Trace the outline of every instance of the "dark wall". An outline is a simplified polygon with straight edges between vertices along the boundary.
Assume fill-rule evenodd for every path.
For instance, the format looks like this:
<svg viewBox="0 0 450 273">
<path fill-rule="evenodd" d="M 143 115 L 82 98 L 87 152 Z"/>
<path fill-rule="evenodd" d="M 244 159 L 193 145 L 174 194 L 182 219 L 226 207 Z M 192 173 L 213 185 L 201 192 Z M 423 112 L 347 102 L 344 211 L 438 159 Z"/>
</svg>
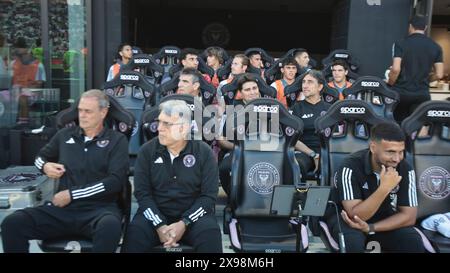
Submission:
<svg viewBox="0 0 450 273">
<path fill-rule="evenodd" d="M 339 35 L 335 34 L 332 38 L 333 46 L 346 47 L 359 59 L 361 64 L 359 74 L 366 75 L 372 75 L 384 77 L 384 72 L 392 64 L 392 46 L 395 41 L 402 39 L 407 35 L 409 17 L 411 13 L 411 0 L 397 0 L 393 1 L 369 0 L 345 0 L 340 3 L 341 7 L 334 13 L 334 18 L 342 18 L 344 21 L 343 26 L 348 21 L 348 27 L 346 33 L 342 28 Z M 338 16 L 338 11 L 345 16 Z M 348 10 L 348 15 L 343 11 Z"/>
<path fill-rule="evenodd" d="M 203 9 L 192 9 L 188 10 L 160 8 L 152 11 L 139 9 L 139 7 L 135 6 L 130 17 L 130 24 L 133 25 L 136 17 L 138 22 L 136 43 L 144 48 L 159 48 L 166 45 L 175 45 L 181 48 L 185 47 L 204 48 L 210 45 L 204 41 L 207 34 L 206 27 L 216 21 L 227 27 L 216 34 L 219 41 L 229 41 L 222 45 L 226 50 L 244 50 L 251 47 L 260 47 L 266 50 L 283 52 L 295 47 L 303 47 L 317 54 L 328 54 L 330 47 L 330 25 L 331 19 L 329 14 L 302 14 L 285 12 L 255 11 L 214 11 Z M 214 26 L 209 30 L 209 35 L 214 35 Z M 134 39 L 132 34 L 130 40 Z"/>
</svg>

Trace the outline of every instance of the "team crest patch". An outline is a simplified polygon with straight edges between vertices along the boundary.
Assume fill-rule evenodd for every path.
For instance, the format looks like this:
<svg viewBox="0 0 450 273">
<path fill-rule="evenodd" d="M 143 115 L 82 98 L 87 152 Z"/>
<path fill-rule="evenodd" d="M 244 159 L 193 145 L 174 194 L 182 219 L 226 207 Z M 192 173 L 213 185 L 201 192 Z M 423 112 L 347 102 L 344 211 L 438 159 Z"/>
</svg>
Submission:
<svg viewBox="0 0 450 273">
<path fill-rule="evenodd" d="M 264 195 L 271 194 L 275 185 L 279 185 L 280 181 L 280 176 L 279 172 L 274 165 L 266 162 L 261 162 L 254 165 L 250 170 L 247 177 L 248 184 L 252 190 L 258 194 Z"/>
<path fill-rule="evenodd" d="M 384 100 L 386 104 L 391 104 L 395 101 L 394 100 L 388 97 L 385 97 Z"/>
<path fill-rule="evenodd" d="M 295 130 L 292 128 L 288 126 L 287 128 L 286 126 L 285 132 L 287 136 L 291 136 L 294 134 Z"/>
<path fill-rule="evenodd" d="M 232 91 L 228 92 L 228 94 L 227 94 L 229 98 L 229 99 L 233 99 L 234 97 L 234 92 L 230 92 Z"/>
<path fill-rule="evenodd" d="M 195 157 L 194 156 L 189 154 L 190 155 L 186 155 L 183 159 L 183 162 L 185 166 L 189 168 L 195 165 L 196 161 Z"/>
<path fill-rule="evenodd" d="M 297 94 L 294 93 L 290 94 L 290 99 L 293 101 L 295 101 L 296 97 L 296 95 Z"/>
<path fill-rule="evenodd" d="M 203 96 L 204 96 L 205 99 L 209 99 L 211 95 L 211 93 L 209 92 L 204 92 Z"/>
<path fill-rule="evenodd" d="M 331 103 L 333 101 L 333 97 L 329 95 L 326 95 L 325 97 L 325 101 L 329 103 Z"/>
<path fill-rule="evenodd" d="M 325 111 L 321 111 L 320 116 L 324 116 L 327 112 Z"/>
<path fill-rule="evenodd" d="M 156 121 L 155 121 L 151 123 L 149 127 L 149 128 L 152 133 L 156 133 L 157 131 L 158 126 L 158 122 Z"/>
<path fill-rule="evenodd" d="M 119 125 L 119 131 L 124 132 L 126 131 L 128 127 L 126 123 L 122 122 L 120 122 Z"/>
<path fill-rule="evenodd" d="M 444 199 L 450 195 L 450 173 L 446 169 L 436 166 L 432 166 L 434 167 L 427 168 L 421 175 L 419 179 L 419 189 L 427 196 L 433 199 Z"/>
<path fill-rule="evenodd" d="M 108 146 L 109 142 L 109 140 L 103 140 L 101 141 L 97 141 L 96 145 L 101 148 L 103 148 L 107 146 Z"/>
<path fill-rule="evenodd" d="M 327 127 L 329 128 L 325 128 L 324 133 L 325 137 L 330 137 L 331 135 L 331 128 Z"/>
</svg>

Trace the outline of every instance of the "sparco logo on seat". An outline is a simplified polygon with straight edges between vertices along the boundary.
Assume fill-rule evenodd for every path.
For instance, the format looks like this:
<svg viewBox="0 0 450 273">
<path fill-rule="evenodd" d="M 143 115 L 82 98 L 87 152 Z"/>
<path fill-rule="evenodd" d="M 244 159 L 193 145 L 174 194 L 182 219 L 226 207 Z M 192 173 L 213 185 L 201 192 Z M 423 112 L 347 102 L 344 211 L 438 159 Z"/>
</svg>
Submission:
<svg viewBox="0 0 450 273">
<path fill-rule="evenodd" d="M 179 52 L 176 50 L 170 49 L 166 49 L 165 52 L 167 54 L 176 54 Z"/>
<path fill-rule="evenodd" d="M 336 58 L 340 58 L 347 59 L 348 58 L 348 54 L 338 53 L 336 54 L 335 55 Z"/>
<path fill-rule="evenodd" d="M 340 109 L 340 113 L 345 114 L 365 114 L 365 110 L 366 111 L 364 107 L 343 107 Z"/>
<path fill-rule="evenodd" d="M 267 105 L 258 105 L 253 107 L 253 112 L 264 113 L 278 113 L 279 111 L 278 106 L 276 105 L 269 106 Z"/>
<path fill-rule="evenodd" d="M 143 63 L 147 64 L 150 63 L 150 60 L 148 59 L 135 59 L 135 63 L 140 64 L 145 64 Z"/>
<path fill-rule="evenodd" d="M 380 83 L 378 82 L 369 82 L 363 81 L 362 83 L 361 81 L 361 86 L 366 87 L 379 87 L 380 85 Z"/>
<path fill-rule="evenodd" d="M 128 80 L 135 81 L 139 81 L 139 76 L 135 75 L 121 75 L 120 78 L 122 80 Z"/>
<path fill-rule="evenodd" d="M 438 110 L 430 110 L 427 112 L 427 116 L 430 117 L 450 117 L 450 111 Z"/>
</svg>

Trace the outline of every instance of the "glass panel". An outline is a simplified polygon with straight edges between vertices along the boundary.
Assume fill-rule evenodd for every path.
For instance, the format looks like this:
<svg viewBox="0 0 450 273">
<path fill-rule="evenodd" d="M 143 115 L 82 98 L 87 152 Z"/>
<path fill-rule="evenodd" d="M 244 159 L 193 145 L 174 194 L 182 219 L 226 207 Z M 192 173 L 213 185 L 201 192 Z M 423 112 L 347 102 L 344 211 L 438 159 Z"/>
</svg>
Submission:
<svg viewBox="0 0 450 273">
<path fill-rule="evenodd" d="M 50 31 L 49 35 L 50 43 L 49 47 L 51 59 L 51 72 L 52 76 L 51 81 L 52 87 L 59 88 L 60 92 L 61 108 L 63 109 L 69 107 L 71 103 L 80 97 L 80 94 L 86 90 L 86 75 L 87 53 L 86 26 L 86 8 L 85 1 L 81 0 L 49 0 L 49 13 Z"/>
<path fill-rule="evenodd" d="M 0 114 L 0 127 L 13 127 L 19 124 L 29 124 L 38 125 L 41 123 L 39 117 L 35 119 L 34 117 L 39 115 L 41 107 L 39 103 L 43 98 L 42 92 L 36 91 L 43 87 L 47 79 L 42 61 L 42 48 L 40 44 L 41 31 L 40 0 L 24 0 L 20 1 L 0 0 Z"/>
</svg>

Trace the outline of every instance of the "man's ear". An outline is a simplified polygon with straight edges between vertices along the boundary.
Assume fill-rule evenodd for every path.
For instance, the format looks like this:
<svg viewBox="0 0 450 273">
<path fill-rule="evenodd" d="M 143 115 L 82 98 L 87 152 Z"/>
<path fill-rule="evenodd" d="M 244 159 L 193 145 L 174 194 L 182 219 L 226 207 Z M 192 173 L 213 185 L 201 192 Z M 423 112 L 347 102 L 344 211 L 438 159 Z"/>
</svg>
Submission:
<svg viewBox="0 0 450 273">
<path fill-rule="evenodd" d="M 376 148 L 376 142 L 372 141 L 370 141 L 369 144 L 369 148 L 371 153 L 373 154 L 375 152 Z"/>
<path fill-rule="evenodd" d="M 199 90 L 200 88 L 200 82 L 195 82 L 193 85 L 195 90 Z"/>
</svg>

